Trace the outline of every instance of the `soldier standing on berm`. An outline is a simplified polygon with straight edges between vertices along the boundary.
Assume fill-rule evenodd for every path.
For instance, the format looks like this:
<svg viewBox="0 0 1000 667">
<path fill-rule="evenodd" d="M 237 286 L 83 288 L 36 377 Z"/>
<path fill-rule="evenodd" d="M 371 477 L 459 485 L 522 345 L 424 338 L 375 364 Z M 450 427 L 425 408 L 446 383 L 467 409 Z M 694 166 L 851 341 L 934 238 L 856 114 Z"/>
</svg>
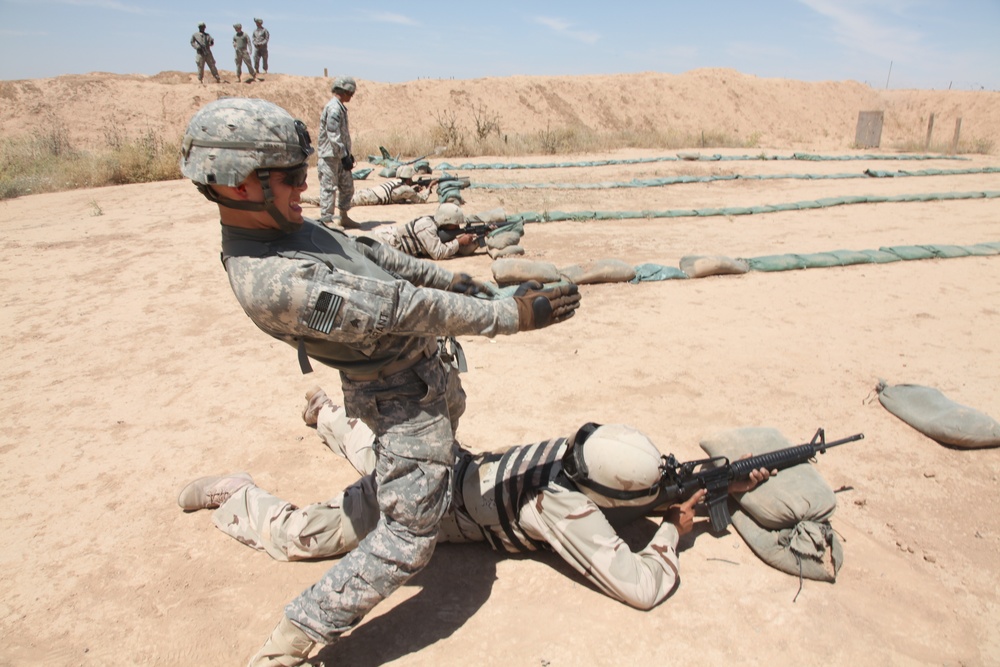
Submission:
<svg viewBox="0 0 1000 667">
<path fill-rule="evenodd" d="M 258 74 L 262 71 L 266 74 L 268 71 L 268 53 L 269 31 L 263 27 L 263 19 L 259 18 L 254 19 L 256 26 L 252 38 L 254 49 L 254 68 Z M 263 66 L 261 70 L 261 60 Z"/>
<path fill-rule="evenodd" d="M 198 32 L 193 34 L 190 42 L 192 47 L 196 50 L 196 65 L 198 72 L 198 78 L 199 82 L 203 82 L 203 78 L 205 66 L 207 64 L 217 83 L 221 83 L 211 48 L 214 44 L 214 39 L 206 31 L 206 23 L 198 23 Z"/>
<path fill-rule="evenodd" d="M 236 32 L 233 38 L 233 46 L 235 54 L 235 63 L 237 80 L 241 82 L 242 64 L 246 64 L 248 72 L 251 78 L 247 82 L 256 80 L 256 73 L 251 61 L 250 37 L 242 31 L 242 25 L 239 23 L 232 25 Z"/>
<path fill-rule="evenodd" d="M 303 218 L 299 198 L 306 188 L 309 155 L 313 152 L 305 125 L 272 103 L 257 99 L 225 98 L 206 104 L 190 121 L 182 143 L 181 170 L 219 210 L 222 226 L 222 256 L 231 286 L 244 311 L 262 331 L 298 349 L 303 371 L 311 358 L 340 371 L 346 414 L 364 422 L 378 439 L 375 467 L 379 516 L 375 529 L 316 583 L 287 605 L 279 623 L 250 663 L 253 667 L 301 665 L 317 642 L 329 644 L 358 623 L 377 604 L 424 567 L 433 553 L 441 520 L 450 503 L 453 466 L 459 449 L 453 435 L 466 403 L 456 365 L 462 356 L 453 337 L 459 335 L 503 336 L 555 324 L 573 316 L 581 298 L 575 285 L 563 284 L 546 290 L 536 283 L 523 284 L 512 297 L 495 300 L 471 297 L 487 286 L 471 278 L 407 256 L 368 239 L 358 239 Z"/>
</svg>

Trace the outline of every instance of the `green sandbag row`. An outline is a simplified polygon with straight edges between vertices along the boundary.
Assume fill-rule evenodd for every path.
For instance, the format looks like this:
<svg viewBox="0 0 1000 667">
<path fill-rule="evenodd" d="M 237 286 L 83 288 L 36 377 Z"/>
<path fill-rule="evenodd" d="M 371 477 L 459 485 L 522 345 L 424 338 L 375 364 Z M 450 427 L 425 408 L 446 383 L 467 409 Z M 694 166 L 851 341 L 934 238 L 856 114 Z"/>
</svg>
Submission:
<svg viewBox="0 0 1000 667">
<path fill-rule="evenodd" d="M 932 244 L 928 245 L 907 245 L 882 247 L 877 250 L 839 250 L 818 253 L 770 255 L 746 259 L 752 271 L 768 272 L 874 263 L 886 263 L 898 261 L 976 256 L 1000 255 L 1000 242 L 987 242 L 968 246 Z"/>
<path fill-rule="evenodd" d="M 779 160 L 825 161 L 900 160 L 969 160 L 965 157 L 936 155 L 901 155 L 897 154 L 875 155 L 854 155 L 828 156 L 797 153 L 789 156 L 758 154 L 760 155 L 735 155 L 729 156 L 717 154 L 703 155 L 696 153 L 682 153 L 675 156 L 623 159 L 616 159 L 576 162 L 532 163 L 465 163 L 457 166 L 445 163 L 435 166 L 433 170 L 459 169 L 463 170 L 484 169 L 492 170 L 565 168 L 636 164 L 675 161 L 756 161 Z"/>
<path fill-rule="evenodd" d="M 866 170 L 860 173 L 810 174 L 764 174 L 742 175 L 737 174 L 693 176 L 685 175 L 646 179 L 633 179 L 629 181 L 608 181 L 592 183 L 474 183 L 470 187 L 476 189 L 506 190 L 513 189 L 550 189 L 573 190 L 610 189 L 660 187 L 679 184 L 702 183 L 737 180 L 788 180 L 792 179 L 815 180 L 873 178 L 892 178 L 982 174 L 1000 173 L 1000 168 L 994 167 L 947 170 L 936 169 L 909 171 Z"/>
<path fill-rule="evenodd" d="M 922 202 L 942 200 L 958 200 L 1000 197 L 1000 191 L 976 191 L 917 194 L 906 194 L 889 196 L 871 195 L 834 197 L 771 205 L 761 205 L 757 206 L 696 209 L 679 209 L 660 211 L 651 210 L 631 211 L 579 211 L 575 212 L 553 211 L 540 213 L 534 212 L 524 212 L 508 216 L 508 221 L 529 222 L 644 219 L 688 217 L 733 216 L 830 207 L 849 204 L 876 203 Z"/>
</svg>

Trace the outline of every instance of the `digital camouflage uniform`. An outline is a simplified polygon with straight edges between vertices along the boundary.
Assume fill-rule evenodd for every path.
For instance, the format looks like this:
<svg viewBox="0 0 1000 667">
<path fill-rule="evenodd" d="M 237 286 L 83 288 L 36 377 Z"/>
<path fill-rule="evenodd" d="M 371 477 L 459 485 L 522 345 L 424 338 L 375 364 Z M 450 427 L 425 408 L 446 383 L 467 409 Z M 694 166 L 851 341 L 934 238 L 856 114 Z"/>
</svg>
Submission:
<svg viewBox="0 0 1000 667">
<path fill-rule="evenodd" d="M 352 206 L 382 205 L 395 204 L 409 204 L 426 203 L 430 193 L 429 189 L 418 190 L 411 184 L 407 184 L 401 179 L 393 179 L 379 184 L 370 188 L 356 191 L 352 198 Z"/>
<path fill-rule="evenodd" d="M 196 50 L 196 64 L 199 82 L 203 81 L 204 71 L 206 64 L 217 82 L 221 81 L 211 49 L 214 44 L 214 39 L 206 32 L 199 31 L 193 34 L 190 42 L 192 47 Z"/>
<path fill-rule="evenodd" d="M 439 541 L 455 542 L 488 541 L 497 551 L 522 552 L 545 548 L 555 551 L 578 572 L 608 596 L 640 609 L 650 609 L 668 597 L 678 585 L 677 529 L 665 521 L 645 548 L 633 553 L 618 535 L 601 509 L 561 473 L 566 441 L 562 438 L 510 449 L 503 453 L 472 454 L 461 449 L 455 468 L 452 501 L 441 523 Z M 364 424 L 347 418 L 344 409 L 327 404 L 319 411 L 317 433 L 334 452 L 344 456 L 365 476 L 333 499 L 299 509 L 251 484 L 240 489 L 214 512 L 213 521 L 222 530 L 239 541 L 283 561 L 334 557 L 352 550 L 377 526 L 379 511 L 377 501 L 379 486 L 373 474 L 375 436 Z"/>
<path fill-rule="evenodd" d="M 453 432 L 464 409 L 464 396 L 452 357 L 444 352 L 438 336 L 513 334 L 518 330 L 518 310 L 514 299 L 485 300 L 447 292 L 455 275 L 433 264 L 418 261 L 368 239 L 357 239 L 307 219 L 299 231 L 253 230 L 223 226 L 223 258 L 232 289 L 248 316 L 266 333 L 299 349 L 301 362 L 307 356 L 340 370 L 346 413 L 364 422 L 378 437 L 374 478 L 378 488 L 375 498 L 378 510 L 373 529 L 318 582 L 286 606 L 286 616 L 320 642 L 331 643 L 342 633 L 357 624 L 369 610 L 427 564 L 436 542 L 439 522 L 451 503 L 451 476 L 457 450 Z"/>
<path fill-rule="evenodd" d="M 375 238 L 399 251 L 414 257 L 428 257 L 435 260 L 447 259 L 456 255 L 466 255 L 474 253 L 476 245 L 461 246 L 457 237 L 446 241 L 442 238 L 437 225 L 432 216 L 423 216 L 407 223 L 401 223 L 373 232 Z"/>
<path fill-rule="evenodd" d="M 242 72 L 242 64 L 246 64 L 248 73 L 252 79 L 256 78 L 256 71 L 251 62 L 250 51 L 250 37 L 245 33 L 241 31 L 235 34 L 233 38 L 233 46 L 235 54 L 235 66 L 238 79 L 240 79 Z"/>
<path fill-rule="evenodd" d="M 351 208 L 354 191 L 353 173 L 341 165 L 341 159 L 351 154 L 352 149 L 347 108 L 335 95 L 328 102 L 321 113 L 317 147 L 318 160 L 317 164 L 320 188 L 320 220 L 327 222 L 333 219 L 335 190 L 337 200 L 336 204 L 343 214 Z"/>
<path fill-rule="evenodd" d="M 258 73 L 262 71 L 267 73 L 268 69 L 268 52 L 269 32 L 262 24 L 258 24 L 253 34 L 252 39 L 254 50 L 254 68 Z"/>
</svg>

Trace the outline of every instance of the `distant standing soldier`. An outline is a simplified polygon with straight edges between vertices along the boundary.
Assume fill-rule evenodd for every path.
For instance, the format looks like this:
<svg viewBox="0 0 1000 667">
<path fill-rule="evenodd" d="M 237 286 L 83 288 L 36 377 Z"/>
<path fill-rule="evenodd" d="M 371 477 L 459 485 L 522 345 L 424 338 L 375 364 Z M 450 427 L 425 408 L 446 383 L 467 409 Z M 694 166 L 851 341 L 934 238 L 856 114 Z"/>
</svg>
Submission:
<svg viewBox="0 0 1000 667">
<path fill-rule="evenodd" d="M 356 229 L 359 225 L 348 216 L 354 189 L 352 170 L 356 161 L 351 152 L 352 148 L 346 104 L 350 102 L 356 90 L 356 80 L 347 76 L 339 76 L 334 81 L 331 88 L 333 96 L 322 111 L 318 136 L 318 172 L 320 183 L 320 222 L 324 224 L 334 224 L 334 195 L 336 190 L 337 205 L 340 209 L 339 227 Z"/>
<path fill-rule="evenodd" d="M 206 24 L 202 22 L 198 24 L 198 32 L 194 33 L 190 41 L 191 45 L 196 51 L 196 66 L 198 69 L 198 78 L 199 82 L 203 82 L 204 69 L 207 64 L 217 83 L 221 83 L 221 79 L 217 70 L 211 48 L 214 44 L 214 39 L 206 31 Z"/>
<path fill-rule="evenodd" d="M 256 73 L 251 61 L 250 37 L 242 31 L 242 26 L 239 22 L 233 25 L 236 32 L 233 39 L 233 46 L 235 53 L 235 63 L 237 76 L 237 80 L 241 82 L 242 68 L 242 64 L 245 63 L 250 77 L 249 82 L 256 79 Z"/>
<path fill-rule="evenodd" d="M 256 28 L 253 34 L 252 40 L 254 48 L 254 68 L 259 74 L 262 70 L 265 74 L 268 72 L 268 53 L 269 31 L 263 27 L 263 20 L 260 18 L 255 18 Z M 261 71 L 261 60 L 263 64 L 263 68 Z"/>
</svg>

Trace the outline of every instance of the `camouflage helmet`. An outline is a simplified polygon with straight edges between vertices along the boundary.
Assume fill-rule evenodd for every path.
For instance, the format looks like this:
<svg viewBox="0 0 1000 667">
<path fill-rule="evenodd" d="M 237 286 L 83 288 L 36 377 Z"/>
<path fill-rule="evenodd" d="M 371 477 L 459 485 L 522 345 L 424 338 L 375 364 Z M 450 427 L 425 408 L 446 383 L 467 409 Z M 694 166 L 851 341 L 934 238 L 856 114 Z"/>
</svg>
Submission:
<svg viewBox="0 0 1000 667">
<path fill-rule="evenodd" d="M 237 31 L 241 31 L 242 29 L 242 24 L 240 23 L 235 23 L 234 25 L 233 23 L 233 28 L 237 30 Z"/>
<path fill-rule="evenodd" d="M 199 28 L 205 28 L 206 26 L 207 25 L 203 22 L 199 22 L 197 26 Z"/>
<path fill-rule="evenodd" d="M 258 24 L 262 24 L 263 23 L 263 19 L 261 18 L 253 18 L 254 22 Z"/>
<path fill-rule="evenodd" d="M 564 472 L 577 486 L 581 491 L 600 507 L 608 508 L 647 505 L 657 498 L 660 488 L 662 456 L 650 439 L 634 428 L 621 424 L 603 425 L 589 423 L 582 426 L 570 440 L 562 460 Z"/>
<path fill-rule="evenodd" d="M 396 177 L 403 179 L 411 179 L 415 176 L 416 172 L 413 166 L 409 165 L 403 165 L 398 167 L 396 171 Z"/>
<path fill-rule="evenodd" d="M 190 120 L 183 139 L 180 166 L 183 175 L 198 184 L 237 187 L 252 173 L 260 169 L 292 167 L 304 163 L 313 152 L 308 131 L 303 123 L 275 104 L 264 100 L 244 98 L 223 98 L 204 105 Z"/>
<path fill-rule="evenodd" d="M 306 126 L 279 106 L 265 100 L 242 98 L 223 98 L 206 104 L 194 115 L 188 125 L 182 142 L 180 167 L 183 175 L 191 179 L 206 198 L 226 208 L 253 211 L 267 211 L 278 227 L 287 233 L 295 232 L 303 223 L 289 221 L 277 207 L 270 183 L 270 170 L 304 166 L 313 151 Z M 225 197 L 210 186 L 238 187 L 253 173 L 257 175 L 264 198 L 263 202 L 239 201 Z"/>
<path fill-rule="evenodd" d="M 356 82 L 352 77 L 346 76 L 339 76 L 334 79 L 331 89 L 332 92 L 343 91 L 353 95 L 356 91 Z"/>
<path fill-rule="evenodd" d="M 465 221 L 465 216 L 461 209 L 458 205 L 450 203 L 445 203 L 440 205 L 434 214 L 433 218 L 437 227 L 441 228 L 449 226 L 461 226 Z"/>
</svg>

